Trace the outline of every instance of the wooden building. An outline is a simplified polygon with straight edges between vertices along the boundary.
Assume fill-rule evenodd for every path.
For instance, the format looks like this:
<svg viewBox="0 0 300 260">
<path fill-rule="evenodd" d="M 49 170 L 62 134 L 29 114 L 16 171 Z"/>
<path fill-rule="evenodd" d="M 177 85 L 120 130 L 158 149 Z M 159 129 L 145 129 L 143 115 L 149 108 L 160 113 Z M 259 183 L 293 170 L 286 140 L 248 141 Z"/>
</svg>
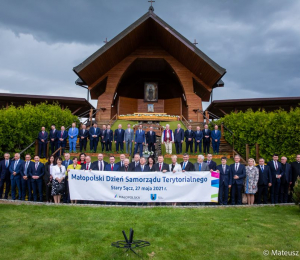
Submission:
<svg viewBox="0 0 300 260">
<path fill-rule="evenodd" d="M 227 71 L 212 60 L 193 44 L 155 14 L 152 6 L 148 12 L 76 67 L 72 69 L 79 77 L 75 84 L 88 86 L 92 99 L 98 99 L 97 107 L 99 110 L 95 119 L 100 122 L 109 120 L 116 115 L 151 112 L 182 116 L 191 122 L 203 121 L 202 110 L 202 101 L 209 101 L 213 88 L 223 86 L 221 79 Z"/>
</svg>

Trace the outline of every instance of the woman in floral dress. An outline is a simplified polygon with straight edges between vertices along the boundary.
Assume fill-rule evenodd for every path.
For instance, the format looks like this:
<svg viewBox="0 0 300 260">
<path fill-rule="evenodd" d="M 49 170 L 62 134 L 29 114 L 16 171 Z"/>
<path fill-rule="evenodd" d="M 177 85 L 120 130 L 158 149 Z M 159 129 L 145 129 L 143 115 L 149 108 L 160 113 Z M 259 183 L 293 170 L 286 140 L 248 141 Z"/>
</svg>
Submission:
<svg viewBox="0 0 300 260">
<path fill-rule="evenodd" d="M 252 158 L 251 157 L 248 161 L 248 166 L 246 166 L 246 176 L 244 185 L 245 189 L 245 192 L 247 196 L 247 199 L 248 205 L 253 205 L 254 203 L 254 196 L 257 191 L 258 188 L 257 185 L 259 177 L 259 171 L 257 167 L 255 167 L 255 160 Z"/>
</svg>

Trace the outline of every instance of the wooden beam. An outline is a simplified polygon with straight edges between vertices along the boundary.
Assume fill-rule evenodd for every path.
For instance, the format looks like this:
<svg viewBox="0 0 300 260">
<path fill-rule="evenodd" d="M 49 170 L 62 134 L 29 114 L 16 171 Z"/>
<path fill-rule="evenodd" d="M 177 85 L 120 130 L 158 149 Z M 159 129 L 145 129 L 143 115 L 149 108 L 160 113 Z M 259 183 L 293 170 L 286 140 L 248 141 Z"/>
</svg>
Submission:
<svg viewBox="0 0 300 260">
<path fill-rule="evenodd" d="M 73 112 L 72 113 L 73 115 L 79 111 L 79 110 L 83 108 L 81 107 L 80 107 Z"/>
<path fill-rule="evenodd" d="M 191 72 L 193 78 L 196 80 L 210 92 L 212 91 L 212 87 L 209 87 L 204 81 L 199 78 L 194 74 Z"/>
<path fill-rule="evenodd" d="M 108 76 L 108 73 L 106 73 L 103 75 L 88 87 L 89 90 L 91 90 L 103 80 Z"/>
<path fill-rule="evenodd" d="M 220 108 L 218 108 L 225 116 L 227 113 L 225 111 Z"/>
</svg>

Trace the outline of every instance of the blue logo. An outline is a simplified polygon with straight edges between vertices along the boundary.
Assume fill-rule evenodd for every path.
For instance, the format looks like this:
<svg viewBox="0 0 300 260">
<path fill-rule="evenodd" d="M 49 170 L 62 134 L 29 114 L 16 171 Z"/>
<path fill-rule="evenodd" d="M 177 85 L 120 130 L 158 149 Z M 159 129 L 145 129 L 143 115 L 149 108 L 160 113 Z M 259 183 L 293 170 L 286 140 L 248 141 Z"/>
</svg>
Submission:
<svg viewBox="0 0 300 260">
<path fill-rule="evenodd" d="M 119 197 L 118 196 L 117 193 L 114 197 L 115 198 Z"/>
<path fill-rule="evenodd" d="M 156 200 L 157 198 L 157 194 L 151 194 L 150 196 L 151 200 Z"/>
</svg>

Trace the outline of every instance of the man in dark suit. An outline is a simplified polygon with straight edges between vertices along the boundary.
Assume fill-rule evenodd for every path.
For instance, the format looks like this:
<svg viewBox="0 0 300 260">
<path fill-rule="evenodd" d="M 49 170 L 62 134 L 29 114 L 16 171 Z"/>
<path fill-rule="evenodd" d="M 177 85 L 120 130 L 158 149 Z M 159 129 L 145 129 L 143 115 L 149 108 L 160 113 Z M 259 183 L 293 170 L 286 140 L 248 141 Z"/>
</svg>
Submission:
<svg viewBox="0 0 300 260">
<path fill-rule="evenodd" d="M 195 150 L 195 153 L 197 153 L 197 148 L 199 148 L 199 152 L 202 153 L 202 145 L 203 133 L 200 129 L 200 126 L 197 126 L 197 130 L 194 133 Z"/>
<path fill-rule="evenodd" d="M 237 205 L 241 205 L 242 203 L 242 190 L 244 179 L 246 176 L 246 170 L 244 165 L 240 163 L 240 157 L 239 155 L 235 155 L 234 159 L 235 161 L 235 163 L 230 165 L 230 167 L 232 178 L 232 185 L 231 192 L 232 190 L 231 199 L 231 204 L 234 205 L 236 204 L 236 192 L 237 194 L 237 199 L 238 197 L 237 204 Z"/>
<path fill-rule="evenodd" d="M 277 204 L 278 202 L 280 190 L 281 178 L 284 173 L 283 174 L 281 164 L 282 163 L 278 162 L 278 154 L 274 154 L 273 156 L 273 160 L 267 163 L 269 164 L 267 164 L 270 168 L 272 177 L 271 196 L 271 200 L 272 204 Z"/>
<path fill-rule="evenodd" d="M 101 142 L 102 152 L 104 152 L 105 146 L 105 141 L 106 129 L 106 125 L 103 125 L 101 130 L 100 131 Z"/>
<path fill-rule="evenodd" d="M 146 165 L 146 159 L 143 157 L 140 158 L 140 163 L 135 169 L 136 172 L 149 172 L 151 171 L 148 165 Z"/>
<path fill-rule="evenodd" d="M 209 125 L 205 124 L 203 132 L 203 146 L 204 150 L 203 152 L 207 154 L 209 153 L 210 145 L 211 132 L 208 128 L 208 126 Z"/>
<path fill-rule="evenodd" d="M 11 182 L 10 177 L 10 173 L 9 169 L 11 164 L 10 155 L 9 153 L 5 153 L 4 156 L 4 161 L 3 159 L 0 163 L 0 199 L 2 199 L 3 190 L 4 188 L 4 184 L 6 184 L 5 193 L 4 199 L 8 199 L 8 195 L 10 190 Z"/>
<path fill-rule="evenodd" d="M 92 152 L 96 153 L 99 140 L 99 137 L 101 133 L 99 128 L 97 127 L 97 123 L 95 123 L 94 122 L 93 127 L 90 127 L 89 132 L 90 148 L 91 152 Z"/>
<path fill-rule="evenodd" d="M 58 150 L 57 143 L 57 131 L 54 124 L 52 126 L 51 124 L 51 129 L 49 133 L 50 145 L 50 147 L 52 154 L 56 151 L 57 148 Z"/>
<path fill-rule="evenodd" d="M 67 141 L 68 136 L 68 132 L 66 131 L 64 126 L 61 126 L 61 131 L 57 131 L 57 140 L 58 138 L 57 144 L 58 148 L 62 147 L 62 153 L 60 152 L 58 152 L 58 156 L 61 156 L 59 155 L 64 154 L 65 149 Z"/>
<path fill-rule="evenodd" d="M 65 194 L 63 196 L 63 202 L 66 203 L 70 203 L 69 189 L 68 180 L 68 176 L 66 176 L 65 179 Z M 70 158 L 70 154 L 69 153 L 65 153 L 64 156 L 65 159 L 62 163 L 62 165 L 64 165 L 67 171 L 68 166 L 73 164 L 73 162 Z"/>
<path fill-rule="evenodd" d="M 45 130 L 45 127 L 42 127 L 41 130 L 38 135 L 39 152 L 39 156 L 42 158 L 45 158 L 46 156 L 46 150 L 48 139 L 48 134 Z"/>
<path fill-rule="evenodd" d="M 39 156 L 36 155 L 34 158 L 34 164 L 32 164 L 30 170 L 29 169 L 29 174 L 31 179 L 31 183 L 33 192 L 33 198 L 36 203 L 37 199 L 37 192 L 39 192 L 39 201 L 42 202 L 43 202 L 43 188 L 42 190 L 43 184 L 43 177 L 45 170 L 44 164 L 40 162 L 40 160 Z"/>
<path fill-rule="evenodd" d="M 176 151 L 176 154 L 181 154 L 182 152 L 182 144 L 184 140 L 184 131 L 181 127 L 181 124 L 179 124 L 178 123 L 176 131 L 175 129 L 174 132 L 174 139 Z"/>
<path fill-rule="evenodd" d="M 91 157 L 87 155 L 85 159 L 86 161 L 86 163 L 81 166 L 81 170 L 85 170 L 89 171 L 87 170 L 91 171 L 93 169 L 91 161 Z"/>
<path fill-rule="evenodd" d="M 189 156 L 186 152 L 184 155 L 183 153 L 183 162 L 180 163 L 182 170 L 182 172 L 189 171 L 195 171 L 195 168 L 193 163 L 189 162 Z"/>
<path fill-rule="evenodd" d="M 221 134 L 220 130 L 218 130 L 218 125 L 215 125 L 215 128 L 212 132 L 211 130 L 211 135 L 213 150 L 214 153 L 217 154 L 219 153 L 219 148 L 220 144 Z"/>
<path fill-rule="evenodd" d="M 153 171 L 157 172 L 161 172 L 164 173 L 169 172 L 169 166 L 168 164 L 163 162 L 164 161 L 164 157 L 161 155 L 159 156 L 158 157 L 158 163 L 156 163 L 153 167 Z"/>
<path fill-rule="evenodd" d="M 127 158 L 125 159 L 124 160 L 124 165 L 119 168 L 119 171 L 124 172 L 129 172 L 129 159 Z"/>
<path fill-rule="evenodd" d="M 92 170 L 103 171 L 104 171 L 106 166 L 108 163 L 103 160 L 104 156 L 103 158 L 103 154 L 98 154 L 98 160 L 92 163 Z"/>
<path fill-rule="evenodd" d="M 191 128 L 192 128 L 191 125 L 189 125 L 187 130 L 185 132 L 185 136 L 186 148 L 186 152 L 187 154 L 189 147 L 190 149 L 190 153 L 193 153 L 193 143 L 194 133 Z"/>
<path fill-rule="evenodd" d="M 107 164 L 105 167 L 105 171 L 119 171 L 119 165 L 115 164 L 115 158 L 114 156 L 110 156 L 110 164 Z"/>
<path fill-rule="evenodd" d="M 79 136 L 78 134 L 79 139 L 80 149 L 80 153 L 82 153 L 82 150 L 86 151 L 87 141 L 87 140 L 89 136 L 89 132 L 90 131 L 86 130 L 86 125 L 83 124 L 82 127 L 83 128 L 79 130 Z"/>
<path fill-rule="evenodd" d="M 140 157 L 142 157 L 143 153 L 143 146 L 145 143 L 145 132 L 143 131 L 143 127 L 141 123 L 139 126 L 139 129 L 136 130 L 135 137 L 135 145 L 134 154 L 136 154 L 139 147 L 140 154 Z"/>
<path fill-rule="evenodd" d="M 106 146 L 106 151 L 109 152 L 107 151 L 112 151 L 113 134 L 113 130 L 112 132 L 110 125 L 108 125 L 106 130 L 104 138 Z"/>
<path fill-rule="evenodd" d="M 216 162 L 213 161 L 212 158 L 213 157 L 212 154 L 207 154 L 207 160 L 205 161 L 208 165 L 210 169 L 211 170 L 215 171 L 217 169 L 217 165 Z"/>
<path fill-rule="evenodd" d="M 25 201 L 26 191 L 27 189 L 28 191 L 28 201 L 31 201 L 32 199 L 32 192 L 31 183 L 30 172 L 29 172 L 32 167 L 32 165 L 35 163 L 31 161 L 31 157 L 30 154 L 26 154 L 25 157 L 25 161 L 23 162 L 21 174 L 21 178 L 22 196 L 22 200 Z"/>
<path fill-rule="evenodd" d="M 16 198 L 16 187 L 18 187 L 18 197 L 20 201 L 22 197 L 21 182 L 21 172 L 23 167 L 22 166 L 24 161 L 20 159 L 20 154 L 18 153 L 16 153 L 14 157 L 14 162 L 13 160 L 9 168 L 10 173 L 11 185 L 11 192 L 12 200 L 15 200 Z"/>
<path fill-rule="evenodd" d="M 117 154 L 119 151 L 119 147 L 122 153 L 124 150 L 124 136 L 125 132 L 123 128 L 122 130 L 122 126 L 120 123 L 118 126 L 118 129 L 115 130 L 114 135 L 114 141 L 116 146 L 116 150 Z"/>
<path fill-rule="evenodd" d="M 150 129 L 147 133 L 146 136 L 146 142 L 148 145 L 148 150 L 149 152 L 153 151 L 154 154 L 155 152 L 156 137 L 156 133 L 153 131 L 153 127 L 150 127 Z"/>
<path fill-rule="evenodd" d="M 222 157 L 221 160 L 221 165 L 218 165 L 217 168 L 217 173 L 218 171 L 220 175 L 219 182 L 219 204 L 222 205 L 227 205 L 228 201 L 229 188 L 231 188 L 232 180 L 232 175 L 230 166 L 227 165 L 227 159 L 226 157 Z"/>
<path fill-rule="evenodd" d="M 300 154 L 297 154 L 296 159 L 296 161 L 291 163 L 292 177 L 292 181 L 291 188 L 292 192 L 296 181 L 299 176 L 300 178 Z M 291 200 L 292 196 L 292 194 L 290 198 Z"/>
<path fill-rule="evenodd" d="M 261 200 L 263 196 L 263 203 L 266 204 L 267 204 L 268 196 L 268 187 L 271 187 L 272 185 L 272 178 L 270 169 L 268 165 L 265 165 L 265 160 L 262 158 L 259 159 L 259 164 L 257 167 L 259 170 L 258 190 L 257 203 L 260 204 L 261 204 Z"/>
<path fill-rule="evenodd" d="M 140 164 L 140 156 L 137 152 L 134 156 L 134 161 L 129 164 L 129 171 L 131 172 L 135 172 L 135 168 Z"/>
<path fill-rule="evenodd" d="M 118 164 L 120 168 L 124 166 L 124 161 L 126 157 L 125 154 L 120 154 L 120 161 L 117 163 L 115 164 Z"/>
<path fill-rule="evenodd" d="M 289 188 L 292 183 L 292 171 L 291 166 L 288 162 L 287 164 L 287 158 L 285 157 L 281 157 L 281 163 L 283 175 L 281 178 L 280 193 L 280 202 L 283 203 L 287 203 L 288 201 L 288 192 Z"/>
</svg>

